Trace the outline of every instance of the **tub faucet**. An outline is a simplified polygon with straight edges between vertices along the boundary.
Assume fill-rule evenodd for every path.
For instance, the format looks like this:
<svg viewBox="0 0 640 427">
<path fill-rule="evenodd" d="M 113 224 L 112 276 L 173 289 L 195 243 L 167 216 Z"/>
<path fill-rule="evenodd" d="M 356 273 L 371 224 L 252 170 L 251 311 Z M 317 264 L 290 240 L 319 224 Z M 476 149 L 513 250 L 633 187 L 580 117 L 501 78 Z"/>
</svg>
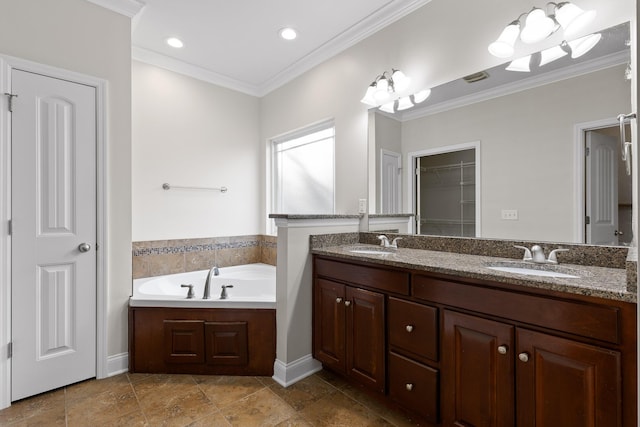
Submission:
<svg viewBox="0 0 640 427">
<path fill-rule="evenodd" d="M 222 289 L 220 299 L 228 299 L 227 288 L 233 288 L 233 285 L 222 285 L 221 287 Z"/>
<path fill-rule="evenodd" d="M 219 274 L 219 270 L 217 266 L 213 266 L 210 270 L 207 276 L 205 281 L 203 299 L 209 299 L 210 297 L 210 288 L 211 276 L 218 276 Z"/>
</svg>

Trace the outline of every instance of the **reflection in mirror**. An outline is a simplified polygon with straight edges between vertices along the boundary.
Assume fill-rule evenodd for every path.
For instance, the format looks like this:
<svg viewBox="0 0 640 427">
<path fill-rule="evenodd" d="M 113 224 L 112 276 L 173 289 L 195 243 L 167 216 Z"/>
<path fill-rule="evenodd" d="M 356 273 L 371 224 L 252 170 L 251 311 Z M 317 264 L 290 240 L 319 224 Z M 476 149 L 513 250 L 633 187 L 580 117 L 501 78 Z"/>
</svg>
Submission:
<svg viewBox="0 0 640 427">
<path fill-rule="evenodd" d="M 540 67 L 540 54 L 532 55 L 529 73 L 506 71 L 507 63 L 485 71 L 486 78 L 469 83 L 462 78 L 433 88 L 431 97 L 417 108 L 391 115 L 370 110 L 370 147 L 375 153 L 375 167 L 370 167 L 370 182 L 375 184 L 375 213 L 420 213 L 412 232 L 445 235 L 470 235 L 452 231 L 424 227 L 424 207 L 420 206 L 420 167 L 417 161 L 427 153 L 454 151 L 461 146 L 477 143 L 476 164 L 476 194 L 475 237 L 615 245 L 628 245 L 631 240 L 631 180 L 621 170 L 616 116 L 631 111 L 631 87 L 627 78 L 629 62 L 629 22 L 603 31 L 600 42 L 588 53 L 578 58 L 567 55 Z M 402 160 L 395 173 L 402 178 L 394 183 L 388 168 L 394 155 Z M 458 202 L 470 202 L 471 198 L 464 195 Z M 399 209 L 388 201 L 401 200 Z M 459 187 L 450 191 L 460 193 Z"/>
</svg>

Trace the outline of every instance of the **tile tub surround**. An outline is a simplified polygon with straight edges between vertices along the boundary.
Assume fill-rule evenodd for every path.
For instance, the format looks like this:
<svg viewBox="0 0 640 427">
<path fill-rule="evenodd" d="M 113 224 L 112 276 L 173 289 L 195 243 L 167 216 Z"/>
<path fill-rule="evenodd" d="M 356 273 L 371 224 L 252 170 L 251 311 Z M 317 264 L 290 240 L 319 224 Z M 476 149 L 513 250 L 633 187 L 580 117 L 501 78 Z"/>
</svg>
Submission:
<svg viewBox="0 0 640 427">
<path fill-rule="evenodd" d="M 558 257 L 562 263 L 585 272 L 584 276 L 578 279 L 549 278 L 534 276 L 525 276 L 486 269 L 486 264 L 490 262 L 521 259 L 523 252 L 511 246 L 518 243 L 528 247 L 536 243 L 479 239 L 466 239 L 440 238 L 429 236 L 401 236 L 400 247 L 395 253 L 388 255 L 368 255 L 349 252 L 349 246 L 355 243 L 379 245 L 376 233 L 359 233 L 359 242 L 355 242 L 352 234 L 343 235 L 344 240 L 340 240 L 340 235 L 312 236 L 310 240 L 312 253 L 366 261 L 380 264 L 453 275 L 514 285 L 519 285 L 632 302 L 637 302 L 636 290 L 630 290 L 627 281 L 628 275 L 626 269 L 627 248 L 600 247 L 584 245 L 561 245 L 541 244 L 548 255 L 550 248 L 561 246 L 581 253 L 574 256 L 574 263 Z M 610 261 L 609 266 L 601 266 L 605 263 L 599 259 L 598 254 Z M 598 261 L 593 264 L 585 263 L 591 259 Z M 388 238 L 397 236 L 389 233 Z M 558 255 L 568 254 L 564 252 Z"/>
<path fill-rule="evenodd" d="M 133 279 L 208 269 L 215 264 L 219 267 L 225 267 L 259 262 L 276 266 L 276 236 L 250 235 L 248 236 L 216 237 L 206 238 L 132 242 L 132 257 Z"/>
</svg>

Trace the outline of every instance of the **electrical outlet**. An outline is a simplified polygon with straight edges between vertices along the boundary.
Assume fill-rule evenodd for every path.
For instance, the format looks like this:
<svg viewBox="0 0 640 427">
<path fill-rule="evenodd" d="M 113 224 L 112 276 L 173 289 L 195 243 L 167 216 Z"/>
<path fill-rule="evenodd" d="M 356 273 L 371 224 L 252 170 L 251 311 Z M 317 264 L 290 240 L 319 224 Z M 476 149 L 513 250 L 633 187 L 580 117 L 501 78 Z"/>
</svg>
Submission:
<svg viewBox="0 0 640 427">
<path fill-rule="evenodd" d="M 503 209 L 501 212 L 501 218 L 504 220 L 518 220 L 518 210 L 509 210 Z"/>
<path fill-rule="evenodd" d="M 358 213 L 362 214 L 366 213 L 367 209 L 366 202 L 367 204 L 367 199 L 359 199 L 358 209 Z"/>
</svg>

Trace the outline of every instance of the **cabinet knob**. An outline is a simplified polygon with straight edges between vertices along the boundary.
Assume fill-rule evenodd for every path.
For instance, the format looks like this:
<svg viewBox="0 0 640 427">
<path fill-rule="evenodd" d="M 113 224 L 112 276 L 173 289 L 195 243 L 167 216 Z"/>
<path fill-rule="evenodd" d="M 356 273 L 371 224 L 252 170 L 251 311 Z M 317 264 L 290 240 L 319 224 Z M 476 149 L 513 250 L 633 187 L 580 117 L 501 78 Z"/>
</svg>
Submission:
<svg viewBox="0 0 640 427">
<path fill-rule="evenodd" d="M 338 304 L 342 302 L 342 298 L 338 297 L 337 299 L 336 297 L 336 303 L 338 303 Z"/>
<path fill-rule="evenodd" d="M 518 356 L 519 360 L 523 362 L 528 362 L 529 360 L 529 354 L 525 352 L 518 354 Z"/>
<path fill-rule="evenodd" d="M 349 306 L 351 305 L 351 301 L 347 300 L 344 302 L 345 306 Z"/>
<path fill-rule="evenodd" d="M 414 327 L 412 326 L 414 325 L 406 325 L 406 328 L 405 326 L 406 331 L 410 333 L 411 332 L 412 332 Z"/>
<path fill-rule="evenodd" d="M 500 345 L 497 349 L 498 353 L 503 355 L 507 353 L 508 349 L 509 348 L 505 345 Z"/>
<path fill-rule="evenodd" d="M 408 391 L 412 391 L 414 386 L 412 383 L 407 383 L 405 386 L 406 390 Z"/>
</svg>

